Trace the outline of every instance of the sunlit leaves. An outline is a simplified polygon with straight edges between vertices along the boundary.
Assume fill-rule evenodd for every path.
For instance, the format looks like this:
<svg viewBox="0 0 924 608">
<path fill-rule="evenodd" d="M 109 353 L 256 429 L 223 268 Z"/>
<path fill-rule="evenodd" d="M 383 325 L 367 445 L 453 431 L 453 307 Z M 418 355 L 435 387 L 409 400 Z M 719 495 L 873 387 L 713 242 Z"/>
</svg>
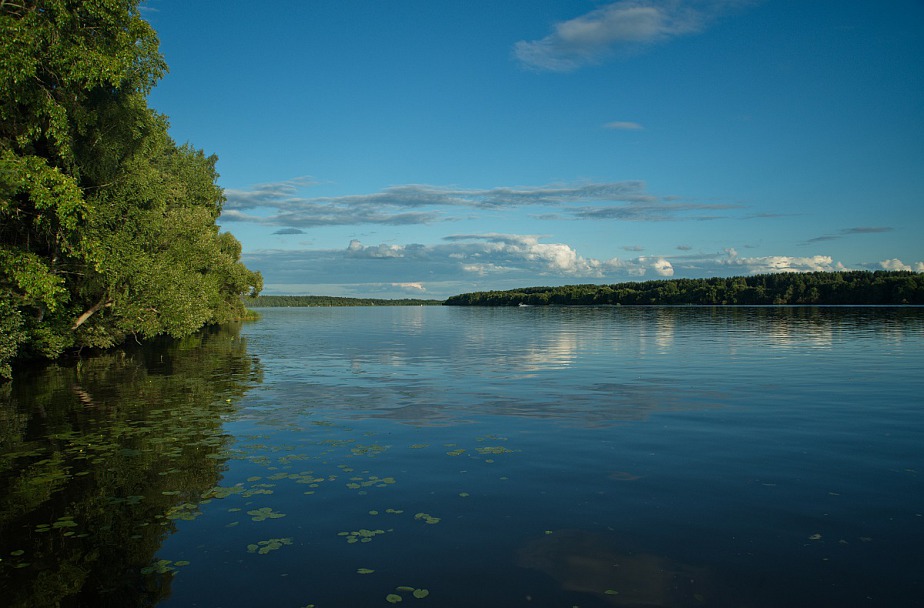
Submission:
<svg viewBox="0 0 924 608">
<path fill-rule="evenodd" d="M 263 278 L 240 264 L 241 246 L 230 234 L 220 233 L 215 223 L 223 200 L 213 157 L 186 144 L 178 146 L 169 136 L 167 119 L 148 108 L 146 95 L 166 69 L 154 31 L 141 17 L 134 0 L 47 0 L 29 9 L 30 3 L 0 3 L 0 196 L 0 344 L 0 376 L 11 376 L 10 362 L 21 356 L 53 358 L 72 347 L 112 347 L 131 337 L 186 336 L 206 324 L 223 323 L 246 316 L 239 295 L 260 292 Z"/>
</svg>

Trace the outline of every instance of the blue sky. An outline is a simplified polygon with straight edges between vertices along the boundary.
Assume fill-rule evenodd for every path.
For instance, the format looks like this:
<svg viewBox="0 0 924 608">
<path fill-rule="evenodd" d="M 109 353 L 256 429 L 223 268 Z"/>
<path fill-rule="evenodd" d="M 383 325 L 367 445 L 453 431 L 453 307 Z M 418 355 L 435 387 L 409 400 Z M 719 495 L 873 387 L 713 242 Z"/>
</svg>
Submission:
<svg viewBox="0 0 924 608">
<path fill-rule="evenodd" d="M 148 0 L 141 10 L 158 32 L 170 72 L 150 95 L 151 106 L 170 117 L 172 137 L 215 154 L 227 200 L 219 224 L 242 242 L 246 264 L 264 274 L 267 294 L 442 298 L 462 292 L 532 286 L 836 269 L 924 269 L 924 2 L 916 0 L 863 1 L 793 0 L 502 0 L 307 0 L 270 2 Z"/>
</svg>

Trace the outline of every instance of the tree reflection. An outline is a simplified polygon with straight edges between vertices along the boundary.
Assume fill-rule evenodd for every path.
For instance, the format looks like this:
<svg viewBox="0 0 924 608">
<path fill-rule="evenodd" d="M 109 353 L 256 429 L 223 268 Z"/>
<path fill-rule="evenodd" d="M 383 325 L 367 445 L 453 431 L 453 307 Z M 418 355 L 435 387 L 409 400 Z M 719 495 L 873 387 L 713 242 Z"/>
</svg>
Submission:
<svg viewBox="0 0 924 608">
<path fill-rule="evenodd" d="M 0 389 L 0 583 L 6 605 L 13 607 L 66 606 L 152 606 L 168 595 L 175 564 L 153 560 L 164 538 L 173 531 L 176 519 L 192 519 L 221 477 L 230 442 L 222 428 L 223 417 L 235 410 L 237 400 L 262 378 L 259 362 L 247 354 L 245 341 L 239 338 L 240 325 L 208 329 L 183 340 L 157 342 L 18 373 L 16 381 Z"/>
</svg>

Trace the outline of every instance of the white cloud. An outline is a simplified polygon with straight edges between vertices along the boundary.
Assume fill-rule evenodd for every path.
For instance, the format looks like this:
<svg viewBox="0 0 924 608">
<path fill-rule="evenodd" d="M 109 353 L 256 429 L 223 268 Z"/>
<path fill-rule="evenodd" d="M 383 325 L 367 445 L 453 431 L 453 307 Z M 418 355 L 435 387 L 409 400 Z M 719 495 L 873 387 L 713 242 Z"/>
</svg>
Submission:
<svg viewBox="0 0 924 608">
<path fill-rule="evenodd" d="M 652 267 L 656 274 L 667 277 L 673 276 L 674 272 L 672 264 L 668 261 L 662 258 L 658 258 L 652 265 Z"/>
<path fill-rule="evenodd" d="M 909 265 L 904 263 L 899 259 L 895 258 L 880 261 L 879 265 L 883 270 L 898 271 L 898 270 L 905 271 L 912 271 L 912 267 Z M 922 263 L 918 263 L 919 269 Z"/>
<path fill-rule="evenodd" d="M 420 282 L 410 282 L 406 283 L 392 283 L 391 286 L 399 288 L 407 291 L 426 292 L 425 286 Z"/>
<path fill-rule="evenodd" d="M 574 276 L 600 276 L 600 261 L 582 258 L 570 245 L 558 243 L 539 243 L 539 236 L 489 233 L 478 235 L 457 235 L 446 237 L 447 241 L 458 243 L 470 250 L 475 249 L 474 257 L 490 257 L 498 259 L 489 262 L 492 266 L 501 268 L 517 264 L 531 266 L 541 271 Z M 482 263 L 478 270 L 484 272 L 488 267 Z"/>
<path fill-rule="evenodd" d="M 299 286 L 299 293 L 370 295 L 381 297 L 404 297 L 409 293 L 427 293 L 429 297 L 440 298 L 464 292 L 546 285 L 560 285 L 591 282 L 604 283 L 665 278 L 727 276 L 783 272 L 837 271 L 846 267 L 827 255 L 795 256 L 780 255 L 742 256 L 733 248 L 711 253 L 678 252 L 674 255 L 651 255 L 622 259 L 616 257 L 602 260 L 582 255 L 578 249 L 568 243 L 547 241 L 542 236 L 496 233 L 450 235 L 435 244 L 380 244 L 367 246 L 355 239 L 342 249 L 326 250 L 276 250 L 245 253 L 243 257 L 247 266 L 263 271 L 268 293 L 293 293 L 294 286 Z M 896 259 L 882 261 L 881 268 L 924 271 L 924 261 L 909 265 Z"/>
<path fill-rule="evenodd" d="M 642 130 L 644 127 L 638 123 L 634 122 L 624 121 L 615 121 L 604 124 L 604 128 L 608 129 L 617 130 Z"/>
<path fill-rule="evenodd" d="M 747 3 L 739 0 L 695 0 L 691 1 L 671 0 L 660 2 L 652 0 L 623 0 L 603 6 L 581 16 L 555 24 L 552 33 L 539 40 L 516 42 L 513 53 L 523 66 L 531 69 L 564 72 L 597 62 L 618 50 L 631 50 L 666 41 L 677 37 L 701 32 L 715 19 L 735 6 Z"/>
<path fill-rule="evenodd" d="M 655 258 L 642 256 L 631 260 L 622 260 L 618 258 L 613 258 L 604 262 L 603 265 L 606 271 L 604 276 L 616 278 L 623 274 L 634 279 L 646 276 L 650 270 L 655 276 L 664 277 L 673 276 L 674 272 L 672 264 L 666 259 L 662 257 Z"/>
<path fill-rule="evenodd" d="M 513 268 L 501 266 L 491 263 L 486 264 L 482 263 L 476 264 L 462 264 L 461 269 L 467 273 L 473 273 L 481 276 L 485 276 L 489 274 L 495 274 L 513 271 Z M 463 257 L 456 254 L 451 254 L 451 257 Z"/>
<path fill-rule="evenodd" d="M 739 257 L 735 249 L 731 248 L 725 250 L 728 257 L 717 261 L 722 265 L 735 268 L 748 274 L 754 274 L 788 272 L 807 272 L 844 270 L 843 265 L 834 262 L 830 256 L 818 255 L 806 257 L 782 256 Z"/>
<path fill-rule="evenodd" d="M 358 258 L 399 258 L 404 256 L 405 247 L 400 245 L 394 245 L 382 244 L 375 246 L 366 247 L 358 240 L 352 239 L 347 249 L 348 255 Z"/>
</svg>

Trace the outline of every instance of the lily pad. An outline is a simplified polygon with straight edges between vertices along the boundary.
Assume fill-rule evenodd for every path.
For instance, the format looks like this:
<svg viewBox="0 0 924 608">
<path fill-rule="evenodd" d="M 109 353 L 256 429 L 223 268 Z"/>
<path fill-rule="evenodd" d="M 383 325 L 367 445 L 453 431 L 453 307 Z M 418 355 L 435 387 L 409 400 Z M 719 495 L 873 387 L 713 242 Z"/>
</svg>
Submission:
<svg viewBox="0 0 924 608">
<path fill-rule="evenodd" d="M 247 547 L 249 553 L 256 553 L 263 555 L 280 548 L 283 546 L 293 544 L 293 538 L 274 538 L 261 541 L 255 544 L 249 544 Z"/>
<path fill-rule="evenodd" d="M 286 515 L 281 513 L 275 512 L 269 507 L 264 507 L 259 509 L 248 511 L 247 514 L 252 516 L 252 521 L 263 521 L 267 519 L 275 519 L 285 517 Z"/>
<path fill-rule="evenodd" d="M 434 524 L 438 523 L 442 520 L 438 517 L 434 517 L 426 513 L 418 513 L 413 517 L 417 520 L 422 520 L 428 524 Z"/>
</svg>

